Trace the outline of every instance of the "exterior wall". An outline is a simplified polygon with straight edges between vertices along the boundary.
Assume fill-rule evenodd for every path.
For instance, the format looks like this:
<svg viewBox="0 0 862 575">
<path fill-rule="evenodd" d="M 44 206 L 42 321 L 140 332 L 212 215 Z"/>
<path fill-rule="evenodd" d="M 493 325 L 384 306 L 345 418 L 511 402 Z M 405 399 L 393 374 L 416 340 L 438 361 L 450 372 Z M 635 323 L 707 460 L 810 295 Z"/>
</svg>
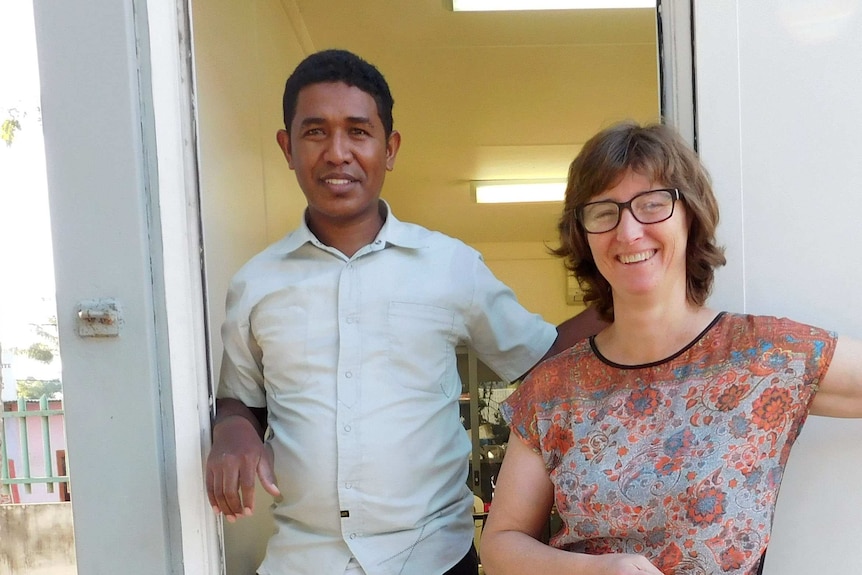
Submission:
<svg viewBox="0 0 862 575">
<path fill-rule="evenodd" d="M 17 397 L 16 380 L 17 380 L 11 359 L 2 359 L 4 355 L 0 349 L 0 358 L 3 361 L 0 364 L 0 380 L 3 384 L 0 396 L 0 401 L 14 401 Z M 7 352 L 7 354 L 11 354 L 11 352 Z"/>
<path fill-rule="evenodd" d="M 0 573 L 20 575 L 73 575 L 77 574 L 71 503 L 66 503 L 49 504 L 0 506 Z"/>
<path fill-rule="evenodd" d="M 857 97 L 861 87 L 862 47 L 857 38 L 862 25 L 862 4 L 852 1 L 771 0 L 763 2 L 708 0 L 695 3 L 696 68 L 700 151 L 713 176 L 722 211 L 721 240 L 727 245 L 728 267 L 720 272 L 712 307 L 789 317 L 836 330 L 842 334 L 862 339 L 862 254 L 862 232 L 858 220 L 862 202 L 856 183 L 862 181 L 862 164 L 857 160 L 858 135 L 862 129 L 862 101 Z M 788 575 L 821 572 L 862 573 L 862 525 L 858 518 L 862 495 L 858 478 L 862 473 L 862 422 L 811 417 L 791 455 L 779 501 L 765 573 Z"/>
</svg>

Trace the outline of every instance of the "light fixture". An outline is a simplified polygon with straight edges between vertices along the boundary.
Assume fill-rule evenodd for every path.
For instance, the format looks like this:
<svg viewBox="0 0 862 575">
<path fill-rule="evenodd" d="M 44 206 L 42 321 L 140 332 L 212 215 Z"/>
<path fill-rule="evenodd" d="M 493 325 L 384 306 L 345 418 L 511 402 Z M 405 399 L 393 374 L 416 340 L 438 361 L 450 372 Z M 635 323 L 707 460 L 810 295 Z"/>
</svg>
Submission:
<svg viewBox="0 0 862 575">
<path fill-rule="evenodd" d="M 532 202 L 558 202 L 564 200 L 566 184 L 566 180 L 491 180 L 487 181 L 471 181 L 476 203 L 509 203 Z"/>
<path fill-rule="evenodd" d="M 453 11 L 499 11 L 532 10 L 586 9 L 640 8 L 656 8 L 656 0 L 452 0 Z"/>
</svg>

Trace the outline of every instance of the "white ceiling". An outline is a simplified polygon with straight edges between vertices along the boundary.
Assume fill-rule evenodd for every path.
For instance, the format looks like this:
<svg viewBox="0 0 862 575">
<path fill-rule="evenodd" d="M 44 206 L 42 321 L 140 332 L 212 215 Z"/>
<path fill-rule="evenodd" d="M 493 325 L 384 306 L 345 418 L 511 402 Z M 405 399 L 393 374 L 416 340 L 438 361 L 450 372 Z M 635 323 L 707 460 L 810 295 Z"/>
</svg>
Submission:
<svg viewBox="0 0 862 575">
<path fill-rule="evenodd" d="M 472 179 L 564 178 L 568 165 L 584 141 L 602 127 L 619 120 L 657 121 L 659 100 L 655 10 L 639 9 L 453 13 L 447 0 L 282 0 L 287 10 L 300 16 L 300 31 L 313 49 L 344 48 L 356 52 L 377 66 L 389 81 L 395 100 L 395 128 L 402 133 L 402 144 L 394 171 L 387 178 L 383 194 L 401 219 L 413 221 L 472 243 L 554 241 L 561 204 L 475 205 L 468 182 Z"/>
</svg>

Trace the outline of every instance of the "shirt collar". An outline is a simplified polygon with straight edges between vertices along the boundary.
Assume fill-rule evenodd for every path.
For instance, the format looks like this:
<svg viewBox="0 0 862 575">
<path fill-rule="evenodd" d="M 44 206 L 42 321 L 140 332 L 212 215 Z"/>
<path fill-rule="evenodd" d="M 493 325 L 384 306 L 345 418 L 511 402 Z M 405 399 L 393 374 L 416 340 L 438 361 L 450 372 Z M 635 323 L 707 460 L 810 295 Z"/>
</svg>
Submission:
<svg viewBox="0 0 862 575">
<path fill-rule="evenodd" d="M 420 227 L 402 222 L 395 217 L 388 203 L 384 200 L 380 199 L 379 209 L 384 220 L 384 224 L 372 244 L 378 245 L 382 248 L 390 245 L 410 249 L 418 249 L 427 246 L 427 231 Z M 307 208 L 303 213 L 299 227 L 282 239 L 275 249 L 285 255 L 289 255 L 307 243 L 317 246 L 323 246 L 309 228 L 306 220 Z"/>
</svg>

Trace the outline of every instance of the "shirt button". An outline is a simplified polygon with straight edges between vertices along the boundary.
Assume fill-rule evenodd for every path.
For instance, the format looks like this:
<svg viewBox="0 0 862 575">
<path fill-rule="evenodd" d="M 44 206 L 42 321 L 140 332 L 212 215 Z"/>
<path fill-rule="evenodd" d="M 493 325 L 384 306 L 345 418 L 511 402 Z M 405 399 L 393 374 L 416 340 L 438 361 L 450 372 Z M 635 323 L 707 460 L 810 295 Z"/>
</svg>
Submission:
<svg viewBox="0 0 862 575">
<path fill-rule="evenodd" d="M 352 429 L 353 428 L 349 425 L 345 425 L 343 429 L 344 429 L 345 432 L 350 432 Z"/>
<path fill-rule="evenodd" d="M 350 378 L 352 378 L 352 372 L 349 371 L 345 373 L 345 377 L 349 379 Z"/>
<path fill-rule="evenodd" d="M 352 540 L 356 538 L 358 536 L 354 533 L 351 533 L 349 536 L 350 539 Z"/>
<path fill-rule="evenodd" d="M 348 482 L 345 484 L 345 488 L 348 489 L 352 489 L 352 483 Z"/>
</svg>

